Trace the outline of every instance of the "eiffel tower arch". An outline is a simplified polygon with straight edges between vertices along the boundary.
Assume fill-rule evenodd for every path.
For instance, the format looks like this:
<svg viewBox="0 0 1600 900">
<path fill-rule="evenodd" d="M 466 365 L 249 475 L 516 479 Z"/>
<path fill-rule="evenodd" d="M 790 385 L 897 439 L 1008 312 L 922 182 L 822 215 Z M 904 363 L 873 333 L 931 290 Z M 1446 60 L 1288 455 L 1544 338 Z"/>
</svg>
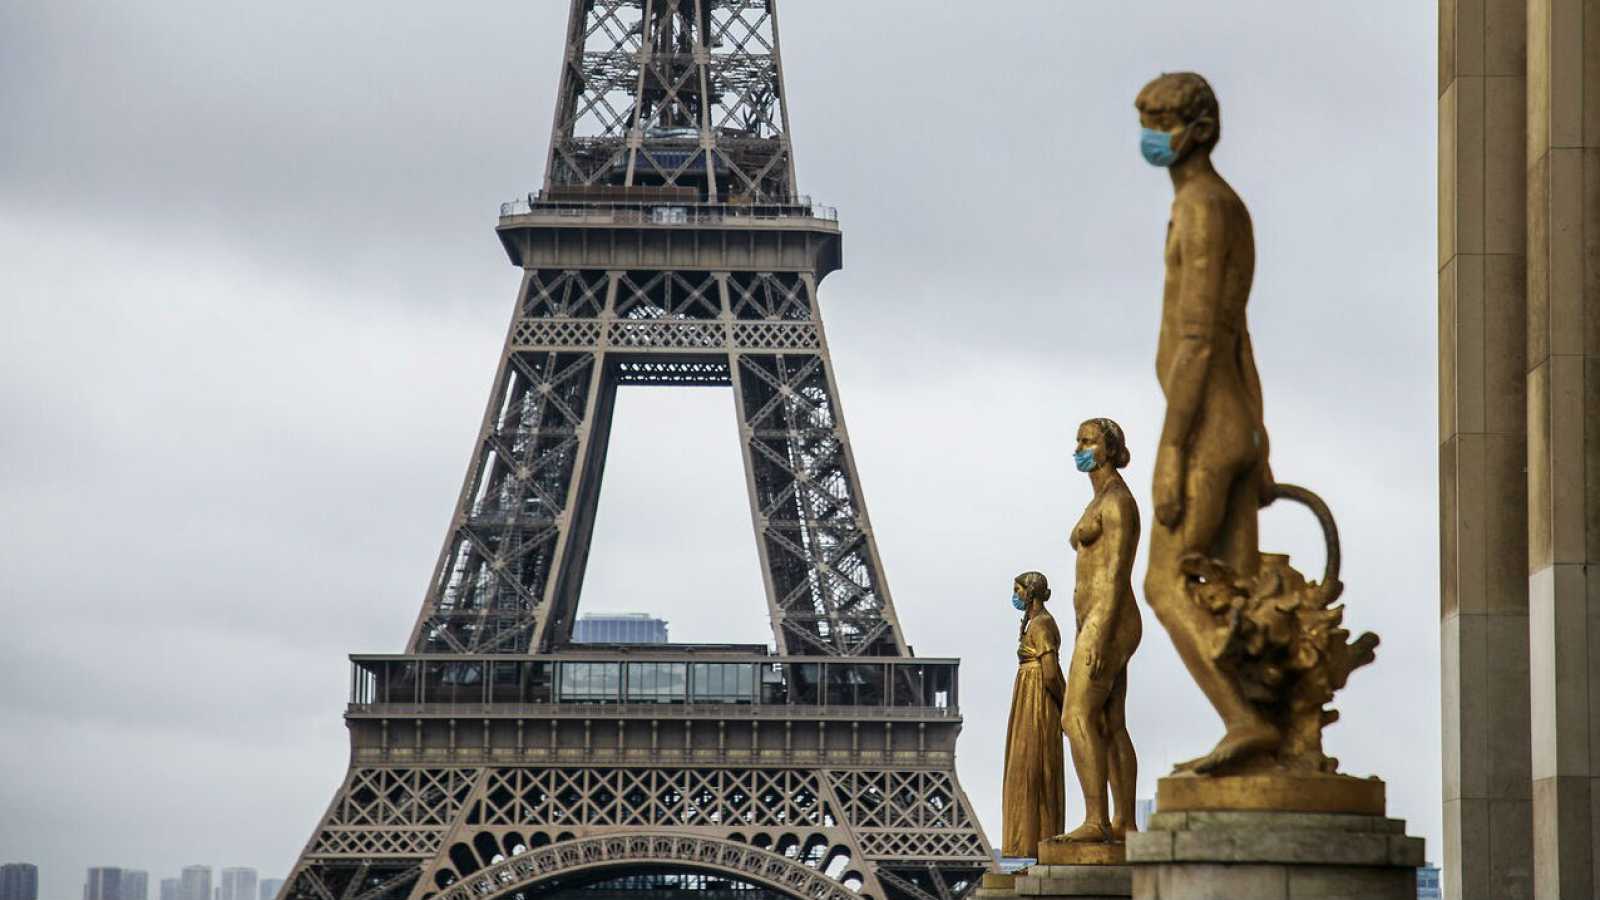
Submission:
<svg viewBox="0 0 1600 900">
<path fill-rule="evenodd" d="M 543 189 L 502 206 L 497 235 L 524 274 L 473 457 L 405 654 L 352 656 L 349 772 L 294 868 L 279 900 L 488 900 L 498 898 L 645 896 L 658 878 L 745 898 L 956 900 L 991 863 L 991 848 L 956 777 L 955 746 L 961 726 L 957 660 L 914 657 L 896 616 L 859 486 L 817 300 L 818 283 L 842 264 L 837 215 L 797 193 L 774 0 L 572 0 Z M 570 641 L 593 530 L 616 392 L 623 385 L 730 387 L 776 651 L 760 645 L 581 646 Z"/>
</svg>

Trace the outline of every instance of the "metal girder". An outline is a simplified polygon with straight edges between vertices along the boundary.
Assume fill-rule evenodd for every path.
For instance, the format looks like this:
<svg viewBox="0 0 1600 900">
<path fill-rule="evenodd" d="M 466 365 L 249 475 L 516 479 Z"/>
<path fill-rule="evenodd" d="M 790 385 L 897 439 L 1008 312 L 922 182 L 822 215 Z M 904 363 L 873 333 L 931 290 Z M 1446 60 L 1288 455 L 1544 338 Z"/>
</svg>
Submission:
<svg viewBox="0 0 1600 900">
<path fill-rule="evenodd" d="M 654 270 L 531 270 L 526 276 L 457 516 L 411 641 L 414 652 L 545 652 L 563 644 L 576 614 L 616 389 L 621 384 L 730 384 L 735 391 L 752 512 L 776 643 L 785 651 L 831 655 L 900 655 L 906 653 L 865 511 L 814 296 L 815 276 L 808 272 L 742 272 L 669 268 Z"/>
<path fill-rule="evenodd" d="M 989 862 L 989 849 L 951 771 L 706 765 L 657 765 L 354 766 L 287 885 L 281 900 L 470 900 L 526 892 L 546 881 L 599 867 L 684 867 L 764 883 L 798 896 L 834 900 L 955 900 L 969 891 Z"/>
<path fill-rule="evenodd" d="M 655 186 L 696 185 L 710 198 L 768 200 L 796 194 L 774 0 L 581 0 L 573 5 L 547 167 L 546 187 L 582 185 Z"/>
</svg>

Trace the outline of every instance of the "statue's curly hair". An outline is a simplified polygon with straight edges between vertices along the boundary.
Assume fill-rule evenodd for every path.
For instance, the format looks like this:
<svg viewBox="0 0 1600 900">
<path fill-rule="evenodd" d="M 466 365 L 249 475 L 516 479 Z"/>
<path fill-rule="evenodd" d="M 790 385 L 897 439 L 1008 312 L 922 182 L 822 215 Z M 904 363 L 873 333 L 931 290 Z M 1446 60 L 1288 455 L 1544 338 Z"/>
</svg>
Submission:
<svg viewBox="0 0 1600 900">
<path fill-rule="evenodd" d="M 1106 461 L 1118 470 L 1124 468 L 1131 462 L 1131 454 L 1127 447 L 1122 427 L 1112 419 L 1100 417 L 1086 420 L 1082 425 L 1094 425 L 1100 430 L 1106 450 Z"/>
<path fill-rule="evenodd" d="M 1213 126 L 1213 133 L 1205 146 L 1214 146 L 1221 138 L 1220 106 L 1210 85 L 1201 75 L 1190 72 L 1163 74 L 1143 87 L 1136 98 L 1135 105 L 1139 111 L 1152 113 L 1169 112 L 1176 113 L 1187 126 L 1209 118 Z"/>
</svg>

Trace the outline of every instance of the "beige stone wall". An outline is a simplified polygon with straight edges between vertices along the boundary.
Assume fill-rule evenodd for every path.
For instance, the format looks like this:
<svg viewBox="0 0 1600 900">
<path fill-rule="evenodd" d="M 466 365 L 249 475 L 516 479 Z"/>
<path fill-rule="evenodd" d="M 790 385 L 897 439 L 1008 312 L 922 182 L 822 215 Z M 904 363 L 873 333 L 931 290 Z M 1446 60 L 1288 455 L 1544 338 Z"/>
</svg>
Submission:
<svg viewBox="0 0 1600 900">
<path fill-rule="evenodd" d="M 1600 719 L 1600 675 L 1600 574 L 1591 587 L 1585 568 L 1600 559 L 1600 277 L 1600 0 L 1527 0 L 1527 291 L 1528 579 L 1531 655 L 1533 817 L 1536 894 L 1540 897 L 1595 897 L 1600 815 L 1600 737 L 1590 738 Z"/>
<path fill-rule="evenodd" d="M 1600 0 L 1440 0 L 1440 258 L 1441 522 L 1446 880 L 1456 898 L 1591 898 L 1600 889 L 1600 573 L 1591 583 L 1587 566 L 1600 561 Z"/>
<path fill-rule="evenodd" d="M 1463 900 L 1515 900 L 1534 896 L 1527 583 L 1526 372 L 1526 4 L 1527 0 L 1440 0 L 1439 244 L 1441 555 L 1441 605 L 1445 878 L 1453 897 Z"/>
</svg>

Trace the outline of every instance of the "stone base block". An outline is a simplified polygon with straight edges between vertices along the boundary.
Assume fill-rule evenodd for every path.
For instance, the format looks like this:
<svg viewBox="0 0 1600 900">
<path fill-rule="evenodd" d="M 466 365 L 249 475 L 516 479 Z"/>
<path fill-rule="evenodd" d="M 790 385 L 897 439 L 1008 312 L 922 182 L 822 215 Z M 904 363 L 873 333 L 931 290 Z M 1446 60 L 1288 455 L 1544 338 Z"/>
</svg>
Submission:
<svg viewBox="0 0 1600 900">
<path fill-rule="evenodd" d="M 983 874 L 979 885 L 971 895 L 975 898 L 993 898 L 993 900 L 1008 900 L 1017 896 L 1015 883 L 1016 875 L 1008 873 L 989 872 Z"/>
<path fill-rule="evenodd" d="M 1038 864 L 1057 866 L 1079 866 L 1083 865 L 1100 866 L 1121 866 L 1125 861 L 1125 845 L 1121 843 L 1093 842 L 1070 842 L 1060 837 L 1052 837 L 1041 842 L 1038 849 Z"/>
<path fill-rule="evenodd" d="M 1128 900 L 1132 895 L 1132 873 L 1126 865 L 1054 865 L 1042 864 L 1033 866 L 1016 878 L 1016 890 L 1019 897 L 1059 898 L 1073 898 L 1077 900 Z"/>
<path fill-rule="evenodd" d="M 1424 862 L 1423 840 L 1405 835 L 1403 821 L 1376 816 L 1320 813 L 1226 811 L 1222 812 L 1161 812 L 1153 816 L 1146 832 L 1128 835 L 1127 854 L 1133 873 L 1133 896 L 1139 900 L 1415 900 L 1415 869 Z"/>
<path fill-rule="evenodd" d="M 1138 900 L 1415 900 L 1417 893 L 1414 871 L 1357 867 L 1189 864 L 1179 864 L 1152 870 L 1140 869 L 1135 873 L 1133 895 Z"/>
</svg>

